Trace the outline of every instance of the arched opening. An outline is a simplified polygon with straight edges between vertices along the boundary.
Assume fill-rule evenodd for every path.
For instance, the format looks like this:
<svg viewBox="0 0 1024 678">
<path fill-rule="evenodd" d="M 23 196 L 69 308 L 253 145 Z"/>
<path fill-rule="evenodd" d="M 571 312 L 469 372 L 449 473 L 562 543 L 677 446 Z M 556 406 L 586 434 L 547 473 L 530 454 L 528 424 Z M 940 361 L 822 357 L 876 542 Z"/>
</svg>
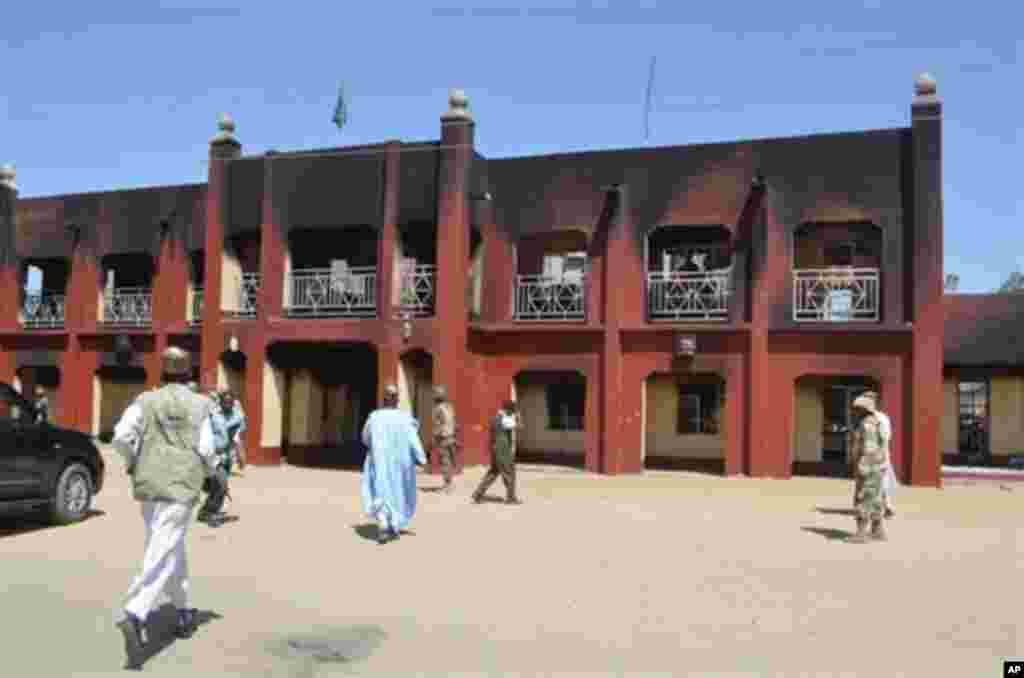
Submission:
<svg viewBox="0 0 1024 678">
<path fill-rule="evenodd" d="M 261 252 L 261 231 L 250 231 L 237 234 L 225 240 L 222 262 L 222 294 L 221 303 L 222 309 L 227 316 L 245 319 L 256 318 L 258 294 L 261 284 L 260 262 Z"/>
<path fill-rule="evenodd" d="M 810 322 L 835 322 L 878 321 L 880 317 L 880 294 L 883 235 L 880 228 L 869 222 L 848 223 L 803 223 L 794 233 L 793 270 L 794 280 L 794 320 Z"/>
<path fill-rule="evenodd" d="M 653 321 L 722 321 L 728 319 L 729 302 L 732 292 L 732 266 L 731 233 L 723 227 L 669 225 L 658 227 L 649 232 L 646 239 L 646 275 L 649 319 Z"/>
<path fill-rule="evenodd" d="M 282 455 L 290 464 L 339 468 L 360 468 L 365 455 L 360 436 L 366 418 L 377 405 L 377 354 L 371 345 L 363 343 L 278 342 L 268 348 L 269 379 L 265 377 L 263 446 L 280 447 Z M 273 388 L 267 389 L 268 381 Z"/>
<path fill-rule="evenodd" d="M 859 422 L 852 406 L 854 399 L 863 392 L 871 390 L 879 393 L 879 383 L 869 376 L 828 376 L 806 375 L 795 380 L 794 401 L 793 436 L 791 458 L 793 475 L 834 477 L 849 478 L 850 472 L 848 461 L 851 452 L 852 436 Z"/>
<path fill-rule="evenodd" d="M 401 311 L 415 317 L 424 317 L 431 316 L 435 313 L 436 267 L 436 246 L 437 228 L 435 223 L 428 221 L 410 221 L 399 225 L 396 245 L 397 277 L 399 284 L 394 286 L 396 296 L 395 303 Z"/>
<path fill-rule="evenodd" d="M 642 412 L 644 437 L 642 441 L 644 468 L 655 470 L 683 470 L 725 474 L 725 448 L 724 423 L 726 381 L 715 373 L 683 373 L 653 373 L 645 380 Z"/>
<path fill-rule="evenodd" d="M 110 442 L 115 426 L 124 412 L 139 395 L 146 391 L 146 370 L 141 367 L 127 365 L 121 366 L 102 366 L 94 375 L 93 433 L 105 442 Z"/>
<path fill-rule="evenodd" d="M 433 439 L 432 426 L 432 414 L 433 402 L 431 390 L 433 386 L 433 360 L 430 354 L 420 349 L 416 349 L 403 354 L 400 360 L 397 386 L 400 394 L 399 406 L 409 412 L 419 421 L 421 438 L 428 447 Z"/>
<path fill-rule="evenodd" d="M 585 468 L 585 433 L 586 377 L 577 371 L 542 371 L 526 370 L 517 374 L 513 380 L 511 398 L 517 402 L 522 428 L 516 432 L 517 459 L 525 463 L 546 464 Z"/>
<path fill-rule="evenodd" d="M 284 298 L 284 310 L 289 316 L 304 317 L 372 317 L 376 315 L 377 263 L 378 231 L 369 225 L 354 225 L 342 228 L 322 229 L 294 229 L 290 231 Z"/>
<path fill-rule="evenodd" d="M 104 256 L 101 263 L 104 279 L 100 308 L 100 322 L 109 326 L 149 326 L 152 321 L 152 289 L 155 266 L 153 257 L 147 253 L 121 253 Z"/>
<path fill-rule="evenodd" d="M 67 286 L 70 274 L 70 267 L 67 258 L 55 259 L 26 259 L 22 266 L 22 280 L 20 318 L 22 326 L 27 329 L 37 328 L 42 329 L 63 327 L 66 320 L 66 302 Z"/>
<path fill-rule="evenodd" d="M 585 319 L 586 307 L 585 296 L 588 267 L 587 253 L 588 239 L 584 231 L 566 230 L 526 236 L 519 239 L 514 252 L 516 269 L 514 306 L 514 318 L 519 321 L 581 321 Z"/>
</svg>

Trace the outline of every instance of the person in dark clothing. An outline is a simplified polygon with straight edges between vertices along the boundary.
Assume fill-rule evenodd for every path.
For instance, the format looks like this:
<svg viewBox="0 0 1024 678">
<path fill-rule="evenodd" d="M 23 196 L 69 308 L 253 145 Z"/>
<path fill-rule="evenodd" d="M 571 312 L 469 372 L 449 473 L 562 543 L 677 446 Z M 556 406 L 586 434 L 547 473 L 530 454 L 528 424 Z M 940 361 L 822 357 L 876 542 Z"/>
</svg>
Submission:
<svg viewBox="0 0 1024 678">
<path fill-rule="evenodd" d="M 506 489 L 506 504 L 521 504 L 516 492 L 515 454 L 516 450 L 516 431 L 520 426 L 516 403 L 510 400 L 505 403 L 492 422 L 491 433 L 492 463 L 489 470 L 472 496 L 474 503 L 481 503 L 486 492 L 500 474 Z"/>
</svg>

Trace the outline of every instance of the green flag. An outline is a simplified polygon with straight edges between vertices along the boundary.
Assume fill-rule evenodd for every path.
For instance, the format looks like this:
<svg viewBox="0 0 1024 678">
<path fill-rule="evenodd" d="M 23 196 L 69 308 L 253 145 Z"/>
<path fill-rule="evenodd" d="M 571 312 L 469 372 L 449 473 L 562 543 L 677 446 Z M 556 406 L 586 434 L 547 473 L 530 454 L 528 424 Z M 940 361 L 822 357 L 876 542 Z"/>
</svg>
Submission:
<svg viewBox="0 0 1024 678">
<path fill-rule="evenodd" d="M 336 126 L 340 129 L 345 125 L 348 119 L 347 104 L 346 106 L 344 87 L 340 86 L 334 113 L 332 120 Z"/>
</svg>

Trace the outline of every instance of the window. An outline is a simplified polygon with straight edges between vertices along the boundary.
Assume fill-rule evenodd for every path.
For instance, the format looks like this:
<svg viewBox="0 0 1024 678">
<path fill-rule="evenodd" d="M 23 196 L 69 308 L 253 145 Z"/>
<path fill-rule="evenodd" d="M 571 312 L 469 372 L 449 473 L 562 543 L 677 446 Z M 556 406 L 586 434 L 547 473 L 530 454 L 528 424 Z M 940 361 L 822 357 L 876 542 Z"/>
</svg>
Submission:
<svg viewBox="0 0 1024 678">
<path fill-rule="evenodd" d="M 546 388 L 546 396 L 548 415 L 548 429 L 558 431 L 582 431 L 583 427 L 585 396 L 585 383 L 564 383 L 549 384 Z"/>
<path fill-rule="evenodd" d="M 679 394 L 677 424 L 677 434 L 702 434 L 715 435 L 719 433 L 719 419 L 722 406 L 722 387 L 717 384 L 702 384 L 680 383 L 679 388 Z"/>
</svg>

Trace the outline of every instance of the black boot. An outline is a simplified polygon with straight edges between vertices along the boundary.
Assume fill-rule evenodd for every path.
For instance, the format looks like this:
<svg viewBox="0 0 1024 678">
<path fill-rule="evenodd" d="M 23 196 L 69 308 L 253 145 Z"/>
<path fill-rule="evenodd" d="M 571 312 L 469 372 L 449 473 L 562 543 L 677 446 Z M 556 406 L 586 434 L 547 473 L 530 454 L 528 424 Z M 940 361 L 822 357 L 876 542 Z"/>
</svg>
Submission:
<svg viewBox="0 0 1024 678">
<path fill-rule="evenodd" d="M 186 639 L 191 637 L 197 629 L 197 625 L 195 617 L 196 610 L 191 608 L 177 610 L 177 622 L 175 628 L 175 637 L 182 639 Z"/>
<path fill-rule="evenodd" d="M 144 662 L 145 646 L 148 641 L 144 622 L 126 611 L 124 619 L 117 624 L 124 638 L 126 661 L 124 668 L 128 670 L 141 670 Z"/>
</svg>

